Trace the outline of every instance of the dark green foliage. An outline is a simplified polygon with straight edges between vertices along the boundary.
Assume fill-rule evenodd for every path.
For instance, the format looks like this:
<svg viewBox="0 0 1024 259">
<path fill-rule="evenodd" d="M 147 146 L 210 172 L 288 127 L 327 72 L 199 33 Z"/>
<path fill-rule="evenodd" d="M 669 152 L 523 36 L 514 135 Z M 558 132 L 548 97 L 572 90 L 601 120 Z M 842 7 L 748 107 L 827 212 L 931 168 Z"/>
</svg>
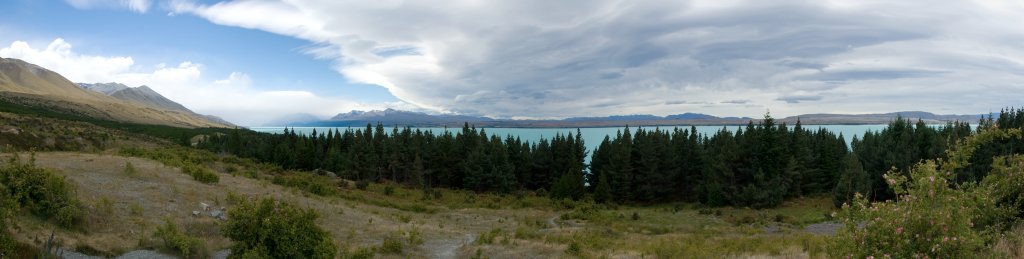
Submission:
<svg viewBox="0 0 1024 259">
<path fill-rule="evenodd" d="M 975 182 L 985 178 L 986 174 L 991 171 L 991 166 L 995 157 L 1005 156 L 1024 153 L 1024 138 L 1016 137 L 1012 137 L 1001 141 L 986 143 L 975 150 L 975 155 L 971 157 L 969 164 L 963 168 L 956 171 L 957 176 L 955 180 L 959 183 L 968 182 Z M 1010 108 L 1002 110 L 997 118 L 990 117 L 982 120 L 978 127 L 978 131 L 993 129 L 1024 129 L 1024 109 L 1013 109 Z"/>
<path fill-rule="evenodd" d="M 337 187 L 333 185 L 331 181 L 325 177 L 307 173 L 298 173 L 293 172 L 274 176 L 273 183 L 284 186 L 293 187 L 310 192 L 317 195 L 324 196 L 334 195 L 338 193 Z"/>
<path fill-rule="evenodd" d="M 860 161 L 870 187 L 862 194 L 872 200 L 887 200 L 895 197 L 891 189 L 883 178 L 884 174 L 894 169 L 905 175 L 912 166 L 923 160 L 938 158 L 943 155 L 947 147 L 964 137 L 969 136 L 971 131 L 969 125 L 965 123 L 949 123 L 940 127 L 929 126 L 920 121 L 914 123 L 902 118 L 897 118 L 880 132 L 868 132 L 860 139 L 855 138 L 852 142 L 852 151 Z M 837 193 L 835 196 L 852 197 L 854 189 L 843 189 L 844 193 Z M 860 179 L 861 176 L 851 176 L 850 179 Z"/>
<path fill-rule="evenodd" d="M 229 210 L 228 215 L 229 219 L 223 227 L 223 232 L 225 236 L 233 240 L 235 244 L 232 248 L 231 258 L 334 258 L 337 250 L 329 234 L 314 223 L 319 215 L 313 210 L 300 208 L 292 204 L 268 198 L 256 201 L 247 201 Z"/>
<path fill-rule="evenodd" d="M 594 198 L 595 202 L 600 203 L 604 203 L 608 202 L 612 200 L 611 193 L 611 189 L 609 185 L 605 175 L 600 175 L 595 188 L 594 189 Z"/>
<path fill-rule="evenodd" d="M 380 252 L 387 254 L 401 254 L 405 248 L 405 244 L 399 236 L 389 235 L 385 236 L 381 246 L 380 247 Z"/>
<path fill-rule="evenodd" d="M 829 252 L 832 257 L 862 258 L 866 257 L 919 258 L 1000 258 L 1008 255 L 992 254 L 987 246 L 1002 236 L 1002 232 L 1019 221 L 1021 213 L 1021 191 L 1024 186 L 1024 177 L 1021 173 L 1024 166 L 1024 157 L 1018 155 L 995 157 L 990 171 L 981 183 L 970 182 L 962 184 L 954 184 L 954 172 L 970 165 L 969 161 L 988 145 L 1019 138 L 1023 135 L 1019 129 L 980 128 L 978 133 L 965 139 L 946 153 L 944 159 L 929 160 L 916 164 L 906 173 L 894 170 L 884 175 L 886 182 L 897 196 L 896 200 L 872 202 L 858 195 L 851 204 L 845 205 L 838 215 L 845 225 L 830 242 Z"/>
<path fill-rule="evenodd" d="M 8 231 L 9 218 L 17 211 L 17 203 L 12 198 L 6 188 L 6 184 L 4 184 L 0 190 L 0 258 L 13 258 L 15 252 L 16 242 Z"/>
<path fill-rule="evenodd" d="M 833 198 L 834 207 L 840 207 L 845 203 L 850 203 L 857 194 L 863 196 L 870 192 L 870 180 L 868 175 L 864 170 L 856 154 L 849 154 L 844 162 L 845 167 L 835 187 Z"/>
<path fill-rule="evenodd" d="M 559 177 L 558 179 L 552 186 L 549 194 L 552 198 L 559 199 L 569 199 L 578 200 L 582 198 L 585 193 L 583 178 L 579 173 L 568 172 Z"/>
<path fill-rule="evenodd" d="M 551 139 L 532 144 L 510 137 L 502 139 L 465 124 L 461 131 L 447 131 L 441 134 L 409 128 L 385 130 L 381 124 L 360 129 L 334 130 L 303 135 L 286 128 L 283 134 L 269 134 L 237 129 L 228 134 L 214 136 L 197 144 L 197 147 L 216 152 L 225 152 L 276 164 L 286 169 L 311 170 L 319 169 L 335 172 L 341 177 L 357 181 L 357 187 L 370 181 L 389 181 L 417 187 L 436 187 L 466 189 L 481 192 L 493 192 L 510 193 L 517 190 L 533 190 L 550 188 L 557 178 L 571 171 L 582 189 L 585 179 L 585 159 L 587 152 L 580 133 L 555 136 Z M 581 190 L 575 197 L 582 197 L 586 190 Z"/>
<path fill-rule="evenodd" d="M 157 228 L 154 234 L 155 237 L 163 241 L 163 245 L 165 249 L 175 252 L 185 258 L 201 258 L 205 256 L 205 243 L 199 238 L 188 235 L 180 230 L 176 224 L 168 219 L 165 219 L 165 223 Z"/>
<path fill-rule="evenodd" d="M 83 218 L 83 213 L 73 187 L 63 178 L 46 169 L 34 166 L 34 155 L 27 163 L 20 162 L 16 154 L 4 167 L 0 167 L 0 186 L 6 194 L 4 196 L 9 197 L 18 207 L 26 209 L 33 214 L 44 219 L 54 220 L 60 227 L 71 228 L 77 226 Z"/>
<path fill-rule="evenodd" d="M 695 128 L 667 130 L 637 128 L 633 134 L 628 127 L 613 138 L 606 138 L 595 151 L 592 160 L 590 183 L 594 188 L 596 201 L 598 188 L 607 188 L 611 199 L 622 202 L 640 202 L 695 201 L 714 206 L 731 205 L 761 208 L 778 206 L 785 198 L 831 192 L 838 172 L 844 169 L 840 161 L 848 152 L 843 138 L 825 130 L 811 131 L 803 128 L 799 123 L 792 129 L 783 124 L 776 124 L 773 118 L 767 116 L 759 124 L 750 123 L 733 133 L 725 128 L 711 136 L 698 135 Z"/>
<path fill-rule="evenodd" d="M 219 176 L 212 171 L 202 166 L 190 163 L 185 163 L 182 167 L 182 172 L 193 177 L 197 181 L 204 183 L 210 184 L 219 182 Z"/>
</svg>

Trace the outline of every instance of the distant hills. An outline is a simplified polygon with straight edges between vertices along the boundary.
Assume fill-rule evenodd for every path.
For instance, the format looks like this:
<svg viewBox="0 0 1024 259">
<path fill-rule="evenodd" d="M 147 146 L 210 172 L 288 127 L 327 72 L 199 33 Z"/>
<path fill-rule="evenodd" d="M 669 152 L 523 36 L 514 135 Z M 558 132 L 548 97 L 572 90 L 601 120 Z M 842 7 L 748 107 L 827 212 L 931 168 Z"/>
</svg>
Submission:
<svg viewBox="0 0 1024 259">
<path fill-rule="evenodd" d="M 20 107 L 34 107 L 66 114 L 73 114 L 102 120 L 183 127 L 233 127 L 233 125 L 215 117 L 197 114 L 178 104 L 165 98 L 147 87 L 133 88 L 118 84 L 98 84 L 81 86 L 72 82 L 55 72 L 18 59 L 0 58 L 0 108 L 13 109 Z"/>
<path fill-rule="evenodd" d="M 99 92 L 118 99 L 142 105 L 160 108 L 167 110 L 177 111 L 194 113 L 182 105 L 166 98 L 153 90 L 147 86 L 140 86 L 135 88 L 129 87 L 119 83 L 99 83 L 95 84 L 77 83 L 78 87 Z"/>
<path fill-rule="evenodd" d="M 320 120 L 310 115 L 305 121 L 293 120 L 286 124 L 268 125 L 266 126 L 319 126 L 334 127 L 363 126 L 380 122 L 386 126 L 451 127 L 460 127 L 467 122 L 478 127 L 599 127 L 642 126 L 710 125 L 742 125 L 752 121 L 756 122 L 761 119 L 746 117 L 720 117 L 698 113 L 685 113 L 665 116 L 645 115 L 621 115 L 602 117 L 576 117 L 558 120 L 506 120 L 472 116 L 456 115 L 433 115 L 424 113 L 388 109 L 369 111 L 354 111 L 339 114 L 327 120 Z M 983 115 L 941 115 L 918 111 L 908 111 L 879 114 L 808 114 L 776 119 L 793 125 L 799 119 L 801 123 L 809 125 L 836 124 L 886 124 L 899 116 L 913 120 L 921 120 L 929 124 L 942 123 L 950 121 L 964 121 L 976 123 Z"/>
</svg>

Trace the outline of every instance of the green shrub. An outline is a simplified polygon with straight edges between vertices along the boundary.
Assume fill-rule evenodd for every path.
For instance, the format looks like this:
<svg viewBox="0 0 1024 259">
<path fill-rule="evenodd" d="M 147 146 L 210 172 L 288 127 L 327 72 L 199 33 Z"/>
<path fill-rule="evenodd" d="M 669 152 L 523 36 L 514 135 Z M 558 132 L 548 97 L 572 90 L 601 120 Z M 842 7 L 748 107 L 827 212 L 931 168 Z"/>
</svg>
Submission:
<svg viewBox="0 0 1024 259">
<path fill-rule="evenodd" d="M 990 206 L 982 207 L 976 214 L 982 216 L 975 222 L 980 225 L 992 227 L 987 231 L 994 232 L 1006 230 L 1015 225 L 1024 217 L 1024 169 L 1024 156 L 1018 155 L 1009 157 L 998 157 L 993 159 L 992 169 L 982 181 L 976 191 L 983 192 L 979 197 L 986 197 L 991 199 Z"/>
<path fill-rule="evenodd" d="M 168 219 L 165 219 L 164 225 L 158 227 L 154 235 L 157 238 L 163 240 L 163 247 L 167 250 L 180 254 L 182 257 L 189 258 L 193 257 L 200 258 L 205 256 L 205 243 L 201 239 L 186 234 L 181 231 L 176 224 Z"/>
<path fill-rule="evenodd" d="M 387 235 L 389 236 L 385 236 L 382 244 L 379 250 L 383 253 L 390 254 L 400 254 L 404 251 L 405 244 L 400 237 L 392 235 Z"/>
<path fill-rule="evenodd" d="M 582 249 L 581 245 L 577 242 L 574 241 L 570 243 L 565 251 L 566 254 L 574 256 L 580 256 L 582 253 Z"/>
<path fill-rule="evenodd" d="M 183 173 L 187 174 L 193 177 L 197 181 L 204 183 L 210 184 L 219 182 L 219 176 L 212 171 L 199 165 L 194 164 L 190 163 L 185 163 L 182 167 Z"/>
<path fill-rule="evenodd" d="M 289 174 L 275 175 L 272 183 L 284 186 L 297 188 L 317 195 L 324 196 L 336 195 L 338 192 L 337 187 L 335 187 L 327 177 L 308 173 L 287 173 Z"/>
<path fill-rule="evenodd" d="M 75 194 L 74 187 L 63 178 L 46 169 L 35 167 L 34 158 L 27 163 L 21 163 L 15 154 L 7 164 L 0 168 L 0 183 L 6 193 L 18 207 L 24 208 L 33 214 L 44 219 L 52 219 L 59 225 L 66 228 L 70 228 L 78 226 L 84 218 L 80 203 Z"/>
<path fill-rule="evenodd" d="M 0 258 L 14 258 L 15 252 L 16 242 L 8 231 L 8 220 L 13 214 L 16 209 L 17 205 L 11 198 L 9 193 L 3 189 L 7 187 L 0 183 Z"/>
<path fill-rule="evenodd" d="M 374 249 L 371 247 L 362 247 L 350 253 L 346 253 L 346 254 L 342 256 L 342 258 L 353 259 L 370 259 L 374 257 L 375 253 Z"/>
<path fill-rule="evenodd" d="M 334 258 L 337 251 L 329 234 L 314 223 L 319 216 L 314 210 L 300 208 L 292 204 L 268 198 L 257 201 L 246 201 L 228 211 L 228 220 L 223 228 L 224 235 L 236 242 L 232 249 L 232 258 Z"/>
<path fill-rule="evenodd" d="M 137 171 L 133 165 L 129 160 L 128 162 L 126 162 L 123 172 L 126 176 L 133 176 L 137 175 Z"/>
<path fill-rule="evenodd" d="M 975 210 L 974 200 L 966 192 L 948 187 L 951 174 L 938 170 L 935 163 L 930 161 L 918 165 L 912 170 L 910 179 L 900 175 L 886 174 L 886 180 L 897 195 L 897 200 L 871 203 L 858 194 L 852 206 L 844 206 L 840 217 L 845 224 L 832 242 L 830 251 L 833 257 L 844 257 L 863 258 L 873 256 L 877 258 L 917 258 L 921 257 L 938 258 L 965 258 L 977 256 L 984 247 L 984 240 L 973 228 L 972 213 L 963 213 Z"/>
<path fill-rule="evenodd" d="M 360 180 L 356 182 L 356 188 L 360 190 L 365 190 L 367 189 L 369 185 L 369 181 L 365 180 Z"/>
<path fill-rule="evenodd" d="M 896 200 L 871 203 L 858 194 L 851 205 L 844 205 L 839 217 L 845 225 L 831 242 L 829 252 L 832 257 L 919 258 L 968 258 L 989 257 L 987 244 L 1018 215 L 1021 202 L 1021 189 L 1024 185 L 1024 176 L 1020 172 L 1024 165 L 1024 160 L 1017 156 L 1010 161 L 1004 158 L 996 158 L 991 175 L 983 180 L 979 189 L 973 184 L 955 186 L 951 184 L 957 170 L 966 166 L 974 151 L 981 145 L 1022 134 L 1019 129 L 1004 130 L 986 130 L 966 139 L 947 153 L 947 158 L 938 162 L 926 161 L 914 166 L 908 178 L 894 171 L 885 175 L 885 179 L 896 195 Z"/>
</svg>

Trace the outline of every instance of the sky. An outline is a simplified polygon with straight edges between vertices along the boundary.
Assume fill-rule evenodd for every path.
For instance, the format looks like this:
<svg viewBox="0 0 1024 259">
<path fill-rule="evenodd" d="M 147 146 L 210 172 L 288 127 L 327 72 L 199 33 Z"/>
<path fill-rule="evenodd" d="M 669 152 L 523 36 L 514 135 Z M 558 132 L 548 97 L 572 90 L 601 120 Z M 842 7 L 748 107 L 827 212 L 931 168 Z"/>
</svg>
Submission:
<svg viewBox="0 0 1024 259">
<path fill-rule="evenodd" d="M 917 110 L 945 114 L 981 114 L 1024 103 L 1024 2 L 995 0 L 953 1 L 908 0 L 904 1 L 844 0 L 787 1 L 683 0 L 439 1 L 251 0 L 247 1 L 137 0 L 10 0 L 0 2 L 0 56 L 25 60 L 52 69 L 77 82 L 121 82 L 131 86 L 146 85 L 200 113 L 216 115 L 242 125 L 258 125 L 289 114 L 310 113 L 324 118 L 347 111 L 391 108 L 432 113 L 452 113 L 518 119 L 642 114 L 665 115 L 693 112 L 722 116 L 758 117 L 767 112 L 778 117 L 812 113 L 876 113 Z"/>
</svg>

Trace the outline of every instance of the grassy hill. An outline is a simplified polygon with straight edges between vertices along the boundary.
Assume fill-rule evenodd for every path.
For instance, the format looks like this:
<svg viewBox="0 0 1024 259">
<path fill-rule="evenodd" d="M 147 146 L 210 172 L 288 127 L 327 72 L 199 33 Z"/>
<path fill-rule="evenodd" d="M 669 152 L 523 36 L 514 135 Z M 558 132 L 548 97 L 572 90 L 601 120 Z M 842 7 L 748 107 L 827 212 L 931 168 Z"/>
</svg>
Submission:
<svg viewBox="0 0 1024 259">
<path fill-rule="evenodd" d="M 197 127 L 233 127 L 226 124 L 208 119 L 202 116 L 187 112 L 143 105 L 137 103 L 124 101 L 79 87 L 57 73 L 23 61 L 15 59 L 0 58 L 0 95 L 9 102 L 27 106 L 39 107 L 64 111 L 72 111 L 78 115 L 104 120 L 142 124 L 150 124 L 192 128 Z"/>
</svg>

